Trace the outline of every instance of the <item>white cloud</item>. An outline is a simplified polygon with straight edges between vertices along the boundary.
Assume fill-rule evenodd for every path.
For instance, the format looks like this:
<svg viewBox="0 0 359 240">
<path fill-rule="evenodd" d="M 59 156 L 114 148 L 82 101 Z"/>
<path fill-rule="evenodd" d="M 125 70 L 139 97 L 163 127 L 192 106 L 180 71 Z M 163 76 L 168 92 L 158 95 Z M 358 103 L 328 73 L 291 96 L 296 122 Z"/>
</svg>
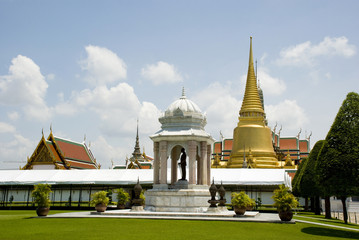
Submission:
<svg viewBox="0 0 359 240">
<path fill-rule="evenodd" d="M 280 53 L 280 58 L 276 61 L 280 65 L 285 65 L 302 66 L 300 65 L 309 66 L 315 64 L 316 57 L 325 56 L 335 56 L 350 57 L 356 54 L 356 46 L 348 43 L 348 39 L 344 36 L 336 38 L 325 37 L 323 41 L 316 45 L 313 44 L 309 41 L 292 46 L 282 50 Z"/>
<path fill-rule="evenodd" d="M 183 77 L 181 75 L 174 66 L 168 63 L 161 61 L 160 61 L 155 64 L 149 65 L 148 65 L 144 68 L 141 69 L 141 73 L 143 77 L 150 80 L 153 84 L 158 85 L 165 83 L 174 83 L 183 81 Z"/>
<path fill-rule="evenodd" d="M 39 66 L 31 59 L 25 56 L 19 55 L 16 58 L 12 59 L 12 64 L 9 69 L 9 75 L 0 76 L 0 103 L 6 105 L 18 105 L 22 106 L 26 117 L 30 119 L 45 120 L 50 117 L 50 112 L 44 100 L 48 86 L 44 76 L 41 74 Z"/>
<path fill-rule="evenodd" d="M 303 127 L 309 121 L 303 108 L 300 107 L 295 100 L 286 100 L 276 105 L 267 105 L 265 106 L 268 122 L 269 120 L 269 125 L 274 126 L 276 122 L 282 125 L 284 130 L 297 130 Z"/>
<path fill-rule="evenodd" d="M 33 152 L 36 146 L 36 142 L 31 141 L 28 139 L 19 134 L 15 133 L 12 137 L 10 141 L 6 141 L 0 142 L 0 159 L 1 169 L 17 169 L 21 166 L 22 168 L 25 164 L 28 156 L 30 156 Z"/>
<path fill-rule="evenodd" d="M 286 88 L 286 86 L 283 80 L 270 76 L 266 69 L 258 69 L 258 78 L 260 83 L 260 87 L 261 87 L 265 95 L 279 95 L 285 92 Z"/>
<path fill-rule="evenodd" d="M 136 119 L 139 118 L 140 122 L 144 122 L 142 131 L 146 133 L 152 133 L 159 129 L 158 117 L 161 113 L 154 104 L 147 102 L 141 103 L 135 93 L 133 88 L 126 83 L 120 83 L 116 86 L 108 88 L 107 86 L 99 86 L 93 89 L 85 89 L 80 92 L 73 92 L 71 98 L 66 102 L 61 102 L 54 108 L 58 114 L 71 115 L 83 111 L 89 111 L 91 112 L 100 119 L 100 128 L 105 134 L 110 136 L 132 132 L 136 129 Z"/>
<path fill-rule="evenodd" d="M 100 136 L 92 143 L 91 144 L 91 150 L 95 157 L 96 157 L 97 163 L 102 164 L 101 168 L 104 169 L 109 168 L 111 164 L 111 160 L 116 164 L 124 164 L 124 162 L 126 155 L 129 151 L 129 149 L 124 146 L 117 146 L 115 147 L 108 143 L 105 137 L 101 136 Z"/>
<path fill-rule="evenodd" d="M 7 114 L 9 119 L 13 121 L 14 121 L 18 120 L 20 116 L 18 112 L 14 111 L 12 112 L 10 112 Z"/>
<path fill-rule="evenodd" d="M 80 64 L 83 70 L 87 71 L 87 75 L 84 80 L 92 86 L 104 85 L 118 81 L 127 77 L 127 67 L 124 61 L 120 58 L 113 52 L 106 48 L 90 45 L 85 47 L 87 54 L 87 58 L 81 61 Z"/>
<path fill-rule="evenodd" d="M 16 128 L 14 126 L 4 122 L 0 122 L 0 133 L 12 133 L 16 131 Z"/>
<path fill-rule="evenodd" d="M 55 79 L 55 74 L 48 74 L 46 77 L 46 79 L 50 81 Z"/>
<path fill-rule="evenodd" d="M 219 139 L 219 131 L 221 131 L 226 138 L 232 138 L 233 134 L 233 130 L 236 125 L 238 121 L 239 111 L 241 107 L 241 101 L 238 100 L 233 96 L 232 91 L 233 91 L 232 84 L 228 82 L 225 86 L 218 82 L 216 82 L 211 84 L 206 88 L 197 94 L 193 97 L 193 101 L 200 106 L 201 110 L 206 113 L 207 119 L 207 126 L 205 127 L 206 131 L 210 133 L 214 138 Z"/>
</svg>

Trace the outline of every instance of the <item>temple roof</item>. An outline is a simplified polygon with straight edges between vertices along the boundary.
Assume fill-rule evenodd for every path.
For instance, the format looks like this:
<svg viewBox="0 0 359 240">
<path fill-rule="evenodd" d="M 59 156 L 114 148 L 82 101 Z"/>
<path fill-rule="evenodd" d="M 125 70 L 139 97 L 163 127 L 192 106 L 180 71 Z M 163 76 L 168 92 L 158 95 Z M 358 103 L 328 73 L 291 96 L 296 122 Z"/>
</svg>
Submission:
<svg viewBox="0 0 359 240">
<path fill-rule="evenodd" d="M 84 162 L 93 163 L 94 159 L 92 155 L 89 150 L 85 144 L 86 143 L 80 143 L 65 139 L 57 137 L 54 137 L 55 140 L 61 151 L 66 159 L 70 159 L 83 161 Z"/>
<path fill-rule="evenodd" d="M 54 165 L 56 169 L 96 169 L 100 168 L 90 150 L 85 143 L 80 143 L 58 137 L 53 136 L 52 131 L 46 141 L 43 135 L 37 147 L 32 155 L 28 160 L 26 165 L 21 169 L 32 169 L 34 164 L 35 165 L 39 164 L 44 165 Z"/>
</svg>

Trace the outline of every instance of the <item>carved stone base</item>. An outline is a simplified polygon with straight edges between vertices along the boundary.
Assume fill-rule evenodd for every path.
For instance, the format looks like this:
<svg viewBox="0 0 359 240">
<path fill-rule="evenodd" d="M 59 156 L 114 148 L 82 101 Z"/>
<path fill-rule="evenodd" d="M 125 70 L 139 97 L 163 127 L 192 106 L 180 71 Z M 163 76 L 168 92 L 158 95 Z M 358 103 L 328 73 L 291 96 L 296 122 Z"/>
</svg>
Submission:
<svg viewBox="0 0 359 240">
<path fill-rule="evenodd" d="M 220 206 L 216 207 L 218 208 L 220 212 L 228 212 L 228 208 L 225 206 Z"/>
<path fill-rule="evenodd" d="M 132 206 L 131 211 L 132 212 L 143 212 L 144 210 L 143 206 Z"/>
<path fill-rule="evenodd" d="M 206 212 L 208 208 L 208 204 L 207 202 L 210 197 L 210 194 L 208 190 L 208 186 L 201 187 L 201 189 L 198 185 L 195 189 L 151 189 L 146 192 L 146 210 L 150 211 L 161 212 L 195 212 L 199 213 L 202 212 Z"/>
</svg>

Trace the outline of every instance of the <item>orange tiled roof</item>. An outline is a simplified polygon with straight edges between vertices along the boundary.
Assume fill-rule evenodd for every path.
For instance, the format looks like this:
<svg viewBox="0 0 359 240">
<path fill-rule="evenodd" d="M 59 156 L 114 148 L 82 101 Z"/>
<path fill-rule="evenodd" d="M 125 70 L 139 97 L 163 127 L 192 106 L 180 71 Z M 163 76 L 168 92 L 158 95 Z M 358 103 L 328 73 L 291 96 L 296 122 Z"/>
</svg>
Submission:
<svg viewBox="0 0 359 240">
<path fill-rule="evenodd" d="M 281 138 L 280 141 L 280 149 L 297 149 L 297 138 Z"/>
<path fill-rule="evenodd" d="M 222 143 L 220 142 L 215 142 L 214 145 L 214 151 L 212 152 L 217 153 L 221 153 L 222 151 Z"/>
<path fill-rule="evenodd" d="M 230 150 L 231 151 L 232 150 L 233 140 L 234 139 L 225 139 L 224 142 L 224 150 Z"/>
<path fill-rule="evenodd" d="M 93 161 L 90 157 L 84 145 L 84 144 L 77 143 L 67 140 L 62 139 L 57 137 L 55 137 L 56 144 L 58 145 L 61 151 L 66 159 L 70 159 L 79 160 L 91 163 L 93 163 Z"/>
<path fill-rule="evenodd" d="M 74 161 L 68 160 L 69 165 L 70 163 L 71 168 L 89 169 L 97 169 L 94 164 L 83 163 L 78 161 Z"/>
<path fill-rule="evenodd" d="M 309 149 L 308 144 L 309 142 L 306 140 L 300 140 L 299 142 L 299 146 L 300 152 L 309 152 L 308 149 Z"/>
</svg>

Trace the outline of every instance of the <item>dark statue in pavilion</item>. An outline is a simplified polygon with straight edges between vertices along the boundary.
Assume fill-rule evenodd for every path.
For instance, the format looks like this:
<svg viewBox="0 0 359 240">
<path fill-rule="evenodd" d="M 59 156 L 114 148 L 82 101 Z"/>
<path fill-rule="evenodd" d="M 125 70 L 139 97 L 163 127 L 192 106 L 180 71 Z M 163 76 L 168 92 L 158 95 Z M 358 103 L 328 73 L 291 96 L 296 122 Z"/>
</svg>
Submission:
<svg viewBox="0 0 359 240">
<path fill-rule="evenodd" d="M 186 180 L 186 157 L 187 159 L 186 153 L 184 148 L 182 148 L 181 151 L 182 154 L 180 158 L 180 162 L 179 164 L 181 167 L 182 174 L 182 178 L 179 180 Z"/>
</svg>

